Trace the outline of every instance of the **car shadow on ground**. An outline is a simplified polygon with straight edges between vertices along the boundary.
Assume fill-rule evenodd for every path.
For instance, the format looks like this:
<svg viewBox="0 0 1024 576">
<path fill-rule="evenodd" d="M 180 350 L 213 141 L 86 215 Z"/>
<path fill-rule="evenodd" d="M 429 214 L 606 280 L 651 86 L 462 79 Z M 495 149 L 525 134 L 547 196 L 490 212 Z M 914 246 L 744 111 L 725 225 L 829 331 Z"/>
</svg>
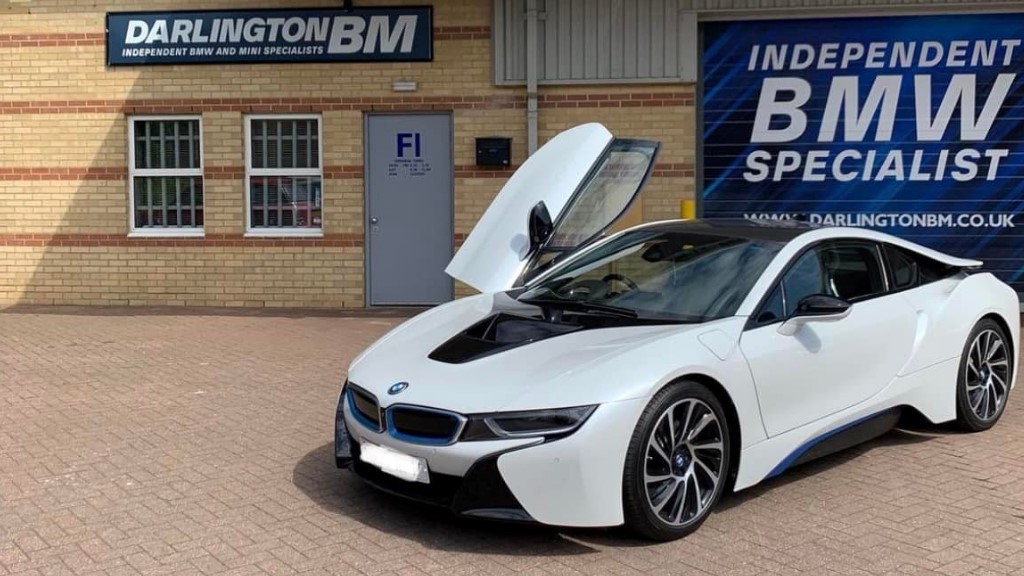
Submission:
<svg viewBox="0 0 1024 576">
<path fill-rule="evenodd" d="M 605 546 L 623 547 L 648 546 L 657 544 L 634 537 L 620 528 L 600 529 L 561 529 L 539 525 L 490 522 L 455 517 L 449 511 L 382 493 L 359 480 L 353 473 L 335 468 L 332 443 L 328 443 L 306 454 L 293 469 L 293 484 L 322 508 L 378 530 L 413 540 L 429 548 L 450 551 L 542 556 L 556 556 L 597 553 Z M 724 495 L 716 509 L 724 511 L 756 498 L 772 490 L 833 468 L 879 447 L 919 443 L 951 432 L 950 428 L 912 423 L 865 443 L 799 466 L 749 489 Z"/>
</svg>

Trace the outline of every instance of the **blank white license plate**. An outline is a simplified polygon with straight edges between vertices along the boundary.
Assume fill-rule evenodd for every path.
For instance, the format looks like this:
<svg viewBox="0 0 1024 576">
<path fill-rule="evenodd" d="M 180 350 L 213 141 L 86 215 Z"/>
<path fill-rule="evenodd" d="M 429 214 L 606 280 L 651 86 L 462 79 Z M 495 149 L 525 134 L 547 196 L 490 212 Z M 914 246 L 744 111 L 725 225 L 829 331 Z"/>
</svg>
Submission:
<svg viewBox="0 0 1024 576">
<path fill-rule="evenodd" d="M 429 472 L 425 459 L 408 455 L 389 448 L 366 443 L 360 445 L 360 459 L 365 462 L 374 466 L 386 473 L 406 481 L 413 482 L 429 483 Z"/>
</svg>

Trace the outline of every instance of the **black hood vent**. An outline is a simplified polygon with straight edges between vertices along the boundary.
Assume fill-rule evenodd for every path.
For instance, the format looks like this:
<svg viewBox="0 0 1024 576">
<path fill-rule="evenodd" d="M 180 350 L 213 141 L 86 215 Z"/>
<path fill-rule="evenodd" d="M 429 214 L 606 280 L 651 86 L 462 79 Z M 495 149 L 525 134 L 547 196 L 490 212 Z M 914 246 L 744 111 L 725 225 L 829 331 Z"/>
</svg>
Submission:
<svg viewBox="0 0 1024 576">
<path fill-rule="evenodd" d="M 547 321 L 542 318 L 500 312 L 474 324 L 441 345 L 429 355 L 430 359 L 447 363 L 458 364 L 467 362 L 531 343 L 584 329 L 580 324 L 555 323 Z"/>
</svg>

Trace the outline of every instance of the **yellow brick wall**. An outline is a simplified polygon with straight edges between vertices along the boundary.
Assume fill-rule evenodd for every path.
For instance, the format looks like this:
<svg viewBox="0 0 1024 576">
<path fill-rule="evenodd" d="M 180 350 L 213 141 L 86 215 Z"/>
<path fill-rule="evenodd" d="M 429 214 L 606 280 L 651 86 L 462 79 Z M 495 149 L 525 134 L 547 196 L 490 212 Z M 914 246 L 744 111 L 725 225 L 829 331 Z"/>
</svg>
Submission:
<svg viewBox="0 0 1024 576">
<path fill-rule="evenodd" d="M 6 287 L 8 300 L 26 304 L 223 306 L 336 308 L 361 306 L 363 287 L 361 248 L 305 248 L 301 250 L 274 247 L 256 248 L 204 248 L 197 250 L 170 248 L 133 247 L 114 250 L 53 246 L 43 249 L 32 247 L 6 247 L 0 262 L 0 287 Z"/>
<path fill-rule="evenodd" d="M 202 116 L 204 165 L 208 170 L 215 167 L 235 167 L 244 166 L 243 115 L 239 112 L 204 112 Z M 204 181 L 204 227 L 208 233 L 243 234 L 245 229 L 244 181 L 239 177 L 225 179 L 206 177 Z M 124 120 L 118 116 L 118 121 Z"/>
<path fill-rule="evenodd" d="M 513 138 L 513 163 L 520 164 L 526 157 L 525 89 L 493 86 L 490 39 L 478 36 L 435 39 L 435 61 L 427 63 L 105 67 L 102 34 L 106 11 L 181 9 L 250 8 L 251 0 L 104 1 L 100 0 L 26 0 L 0 5 L 0 179 L 0 304 L 24 303 L 341 307 L 364 306 L 363 212 L 364 182 L 358 169 L 363 163 L 363 115 L 375 106 L 318 106 L 309 99 L 399 98 L 391 87 L 394 79 L 415 79 L 419 90 L 410 97 L 429 99 L 420 105 L 406 103 L 406 108 L 452 111 L 455 131 L 455 237 L 467 234 L 506 180 L 503 175 L 473 173 L 476 137 L 498 135 Z M 324 175 L 324 241 L 245 240 L 244 117 L 257 99 L 302 99 L 301 111 L 322 114 Z M 589 85 L 541 88 L 540 140 L 579 122 L 601 121 L 619 135 L 663 140 L 661 162 L 673 168 L 653 178 L 633 220 L 676 217 L 680 199 L 694 195 L 693 174 L 682 175 L 678 167 L 694 165 L 693 86 Z M 201 113 L 204 137 L 206 242 L 129 240 L 126 116 L 134 111 Z M 470 27 L 486 31 L 491 25 L 491 0 L 448 0 L 434 3 L 434 28 Z M 594 94 L 620 99 L 647 94 L 675 96 L 689 94 L 688 103 L 611 107 L 556 107 L 558 97 L 579 98 Z M 19 35 L 67 36 L 28 47 L 3 40 Z M 337 0 L 310 0 L 302 7 L 339 6 Z M 296 5 L 285 0 L 260 3 L 261 9 Z M 452 104 L 462 97 L 479 98 L 483 105 Z M 381 1 L 374 4 L 424 4 L 423 0 Z M 233 103 L 218 108 L 197 102 L 204 99 Z M 470 292 L 458 285 L 457 294 Z"/>
</svg>

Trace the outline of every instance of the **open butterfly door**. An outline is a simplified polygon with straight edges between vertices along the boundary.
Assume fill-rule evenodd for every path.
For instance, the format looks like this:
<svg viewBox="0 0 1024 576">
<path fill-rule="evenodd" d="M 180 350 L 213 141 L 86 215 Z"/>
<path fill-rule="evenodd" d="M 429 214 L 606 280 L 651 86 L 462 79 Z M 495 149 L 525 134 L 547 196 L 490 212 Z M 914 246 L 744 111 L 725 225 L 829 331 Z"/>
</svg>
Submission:
<svg viewBox="0 0 1024 576">
<path fill-rule="evenodd" d="M 482 292 L 497 292 L 511 289 L 532 270 L 597 239 L 626 213 L 648 179 L 660 145 L 654 141 L 616 139 L 603 125 L 592 123 L 575 127 L 555 136 L 528 159 L 511 177 L 484 214 L 445 270 L 448 274 Z"/>
</svg>

